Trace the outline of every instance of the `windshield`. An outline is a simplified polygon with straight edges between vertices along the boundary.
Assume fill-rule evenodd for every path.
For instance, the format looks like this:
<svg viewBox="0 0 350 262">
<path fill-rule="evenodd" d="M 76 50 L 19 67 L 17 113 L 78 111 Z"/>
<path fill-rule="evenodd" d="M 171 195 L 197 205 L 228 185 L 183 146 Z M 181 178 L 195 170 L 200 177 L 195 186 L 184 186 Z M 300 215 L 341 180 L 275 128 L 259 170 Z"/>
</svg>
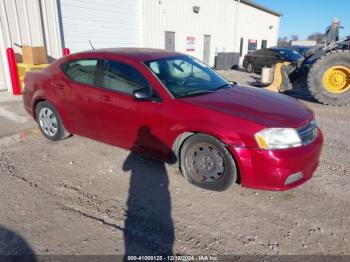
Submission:
<svg viewBox="0 0 350 262">
<path fill-rule="evenodd" d="M 303 57 L 302 56 L 302 55 L 297 52 L 296 52 L 289 50 L 279 50 L 279 53 L 285 58 L 289 60 L 291 60 L 295 61 Z"/>
<path fill-rule="evenodd" d="M 181 56 L 179 57 L 173 57 L 150 61 L 145 62 L 146 66 L 154 73 L 169 91 L 177 98 L 189 96 L 198 95 L 214 92 L 220 89 L 229 87 L 230 83 L 214 71 L 200 61 L 188 56 Z"/>
</svg>

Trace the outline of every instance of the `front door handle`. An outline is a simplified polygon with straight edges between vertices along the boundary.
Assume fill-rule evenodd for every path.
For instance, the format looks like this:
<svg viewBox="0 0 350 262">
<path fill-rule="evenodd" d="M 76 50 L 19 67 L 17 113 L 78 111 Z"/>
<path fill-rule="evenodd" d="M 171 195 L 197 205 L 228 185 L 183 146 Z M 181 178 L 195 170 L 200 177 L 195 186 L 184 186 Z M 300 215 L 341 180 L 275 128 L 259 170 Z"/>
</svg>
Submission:
<svg viewBox="0 0 350 262">
<path fill-rule="evenodd" d="M 62 90 L 65 88 L 65 85 L 61 83 L 55 83 L 54 86 L 56 88 Z"/>
<path fill-rule="evenodd" d="M 99 99 L 105 101 L 110 101 L 111 99 L 111 97 L 106 95 L 99 95 Z"/>
</svg>

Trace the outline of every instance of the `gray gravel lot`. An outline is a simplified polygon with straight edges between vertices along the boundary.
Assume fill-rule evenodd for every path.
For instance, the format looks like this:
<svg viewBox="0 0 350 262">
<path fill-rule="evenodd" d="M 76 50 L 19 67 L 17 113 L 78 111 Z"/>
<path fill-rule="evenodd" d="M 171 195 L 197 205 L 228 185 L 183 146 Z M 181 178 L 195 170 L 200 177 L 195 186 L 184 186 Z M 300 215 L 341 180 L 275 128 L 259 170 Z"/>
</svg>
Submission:
<svg viewBox="0 0 350 262">
<path fill-rule="evenodd" d="M 311 254 L 318 255 L 350 255 L 350 138 L 350 107 L 331 107 L 301 100 L 315 111 L 318 122 L 325 135 L 325 143 L 320 165 L 313 179 L 296 189 L 285 192 L 256 191 L 235 185 L 223 192 L 213 192 L 200 189 L 187 184 L 177 169 L 156 161 L 132 154 L 124 150 L 77 136 L 56 143 L 46 140 L 38 131 L 35 124 L 23 110 L 19 98 L 13 99 L 0 93 L 0 254 L 20 254 L 33 252 L 40 255 L 53 254 L 119 254 L 130 253 L 155 254 L 172 252 L 176 254 L 295 255 Z M 220 72 L 231 80 L 244 84 L 254 81 L 257 76 L 235 71 Z M 300 88 L 290 95 L 304 99 L 304 89 Z M 9 110 L 21 118 L 14 119 L 6 115 Z"/>
</svg>

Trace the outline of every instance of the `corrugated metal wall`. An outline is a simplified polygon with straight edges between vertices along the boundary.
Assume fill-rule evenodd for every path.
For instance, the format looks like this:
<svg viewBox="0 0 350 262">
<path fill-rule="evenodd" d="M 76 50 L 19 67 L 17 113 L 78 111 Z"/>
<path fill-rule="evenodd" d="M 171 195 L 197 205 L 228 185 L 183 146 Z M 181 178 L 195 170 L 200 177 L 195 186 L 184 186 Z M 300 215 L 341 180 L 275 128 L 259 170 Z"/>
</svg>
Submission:
<svg viewBox="0 0 350 262">
<path fill-rule="evenodd" d="M 89 39 L 95 48 L 118 47 L 133 47 L 140 46 L 139 29 L 139 4 L 138 0 L 101 0 L 97 1 L 93 0 L 60 0 L 62 19 L 62 26 L 64 34 L 64 42 L 65 46 L 70 48 L 72 52 L 87 50 L 92 49 L 89 43 Z"/>
<path fill-rule="evenodd" d="M 279 17 L 242 3 L 238 5 L 238 1 L 227 0 L 142 0 L 142 19 L 143 45 L 147 47 L 164 48 L 165 31 L 170 31 L 175 32 L 175 49 L 180 52 L 186 53 L 202 60 L 204 56 L 204 35 L 211 35 L 209 65 L 214 65 L 215 55 L 219 52 L 239 52 L 240 42 L 240 38 L 244 37 L 244 43 L 243 56 L 247 52 L 246 47 L 247 39 L 256 39 L 261 44 L 261 40 L 268 40 L 268 46 L 275 45 L 277 40 L 279 23 Z M 187 51 L 188 48 L 187 37 L 195 37 L 194 51 Z M 200 9 L 198 13 L 193 12 L 193 6 L 198 6 Z"/>
<path fill-rule="evenodd" d="M 209 35 L 211 36 L 209 65 L 214 65 L 215 52 L 233 52 L 234 40 L 233 30 L 235 5 L 233 0 L 175 0 L 142 0 L 143 22 L 142 26 L 144 47 L 164 48 L 165 38 L 164 31 L 170 31 L 175 32 L 175 47 L 177 51 L 192 55 L 203 61 L 204 53 L 204 36 Z M 188 47 L 187 42 L 187 37 L 195 37 L 194 51 L 187 51 Z M 200 7 L 199 13 L 195 13 L 193 10 L 194 5 Z"/>
<path fill-rule="evenodd" d="M 18 58 L 19 62 L 21 58 L 21 49 L 15 46 L 14 43 L 17 43 L 21 45 L 46 46 L 49 58 L 56 58 L 62 56 L 62 48 L 58 16 L 57 1 L 55 0 L 1 0 L 0 3 L 0 90 L 10 89 L 10 83 L 6 55 L 6 48 L 13 47 Z"/>
<path fill-rule="evenodd" d="M 248 5 L 242 3 L 239 5 L 238 18 L 238 25 L 237 29 L 238 39 L 243 38 L 243 55 L 241 58 L 241 62 L 243 62 L 244 55 L 248 52 L 248 40 L 257 40 L 257 49 L 260 49 L 262 46 L 262 40 L 267 40 L 267 47 L 277 46 L 279 30 L 280 21 L 280 17 L 257 9 Z"/>
</svg>

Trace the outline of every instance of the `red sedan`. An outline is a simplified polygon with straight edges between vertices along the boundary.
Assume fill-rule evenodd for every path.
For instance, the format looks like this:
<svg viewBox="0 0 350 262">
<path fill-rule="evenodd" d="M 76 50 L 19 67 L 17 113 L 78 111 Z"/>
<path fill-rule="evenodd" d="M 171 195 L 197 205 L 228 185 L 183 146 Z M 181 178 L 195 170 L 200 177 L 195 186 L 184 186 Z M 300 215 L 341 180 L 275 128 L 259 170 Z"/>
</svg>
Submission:
<svg viewBox="0 0 350 262">
<path fill-rule="evenodd" d="M 25 79 L 25 88 L 23 96 L 25 108 L 37 122 L 44 136 L 51 140 L 60 140 L 73 133 L 124 148 L 155 158 L 178 163 L 182 173 L 189 182 L 201 187 L 213 190 L 225 190 L 232 182 L 237 182 L 246 187 L 273 190 L 288 190 L 309 180 L 318 166 L 323 140 L 322 134 L 316 123 L 313 112 L 296 100 L 287 96 L 253 88 L 239 86 L 229 82 L 200 61 L 183 54 L 152 49 L 101 49 L 71 55 L 57 60 L 44 70 L 28 73 Z"/>
</svg>

